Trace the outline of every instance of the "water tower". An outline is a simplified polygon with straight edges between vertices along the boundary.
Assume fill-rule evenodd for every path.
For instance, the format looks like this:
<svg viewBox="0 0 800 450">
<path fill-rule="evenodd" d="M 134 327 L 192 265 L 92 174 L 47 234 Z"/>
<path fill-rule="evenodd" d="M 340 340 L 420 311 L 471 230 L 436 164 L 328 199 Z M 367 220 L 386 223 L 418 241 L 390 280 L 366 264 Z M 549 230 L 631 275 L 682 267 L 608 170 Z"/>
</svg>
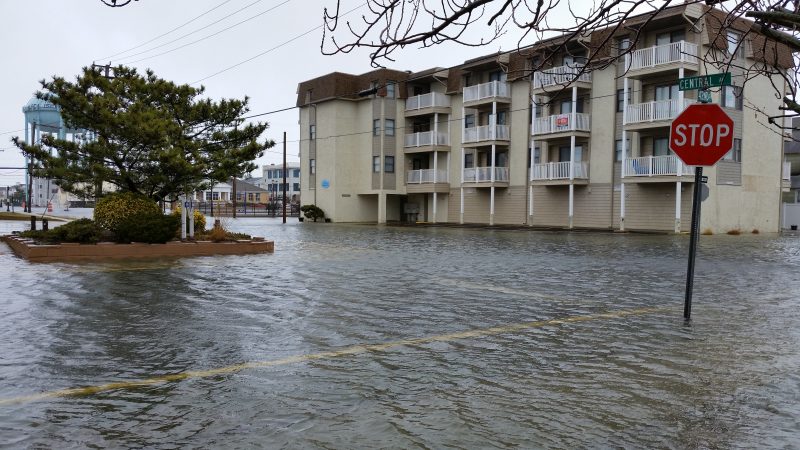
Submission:
<svg viewBox="0 0 800 450">
<path fill-rule="evenodd" d="M 25 117 L 25 142 L 39 142 L 43 133 L 56 135 L 60 139 L 67 139 L 76 140 L 77 136 L 85 134 L 85 130 L 67 129 L 61 116 L 59 107 L 48 101 L 33 97 L 22 109 Z M 66 195 L 52 180 L 44 178 L 37 178 L 29 179 L 30 174 L 26 171 L 25 181 L 26 191 L 26 198 L 30 199 L 30 205 L 36 207 L 45 207 L 50 203 L 64 207 L 68 206 L 69 200 Z M 26 156 L 26 168 L 29 161 Z M 30 194 L 27 192 L 30 187 Z"/>
</svg>

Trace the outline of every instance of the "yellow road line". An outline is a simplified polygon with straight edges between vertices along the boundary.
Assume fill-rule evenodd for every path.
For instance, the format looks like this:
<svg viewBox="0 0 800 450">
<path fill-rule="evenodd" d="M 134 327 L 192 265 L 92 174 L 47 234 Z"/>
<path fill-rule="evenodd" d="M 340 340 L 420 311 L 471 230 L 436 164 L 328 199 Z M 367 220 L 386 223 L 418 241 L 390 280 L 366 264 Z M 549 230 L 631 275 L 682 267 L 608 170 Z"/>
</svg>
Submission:
<svg viewBox="0 0 800 450">
<path fill-rule="evenodd" d="M 354 355 L 375 351 L 386 351 L 400 346 L 425 344 L 435 342 L 445 342 L 462 339 L 477 338 L 500 334 L 516 332 L 539 327 L 617 318 L 648 314 L 666 310 L 666 308 L 638 308 L 581 316 L 572 316 L 562 318 L 497 326 L 419 338 L 413 338 L 380 344 L 360 344 L 333 351 L 299 355 L 273 360 L 248 362 L 214 369 L 191 371 L 137 380 L 116 382 L 91 386 L 49 391 L 31 395 L 9 398 L 0 400 L 0 405 L 6 405 L 30 402 L 52 398 L 90 395 L 120 389 L 132 389 L 195 378 L 201 378 L 234 373 L 249 369 L 272 367 L 310 361 Z"/>
</svg>

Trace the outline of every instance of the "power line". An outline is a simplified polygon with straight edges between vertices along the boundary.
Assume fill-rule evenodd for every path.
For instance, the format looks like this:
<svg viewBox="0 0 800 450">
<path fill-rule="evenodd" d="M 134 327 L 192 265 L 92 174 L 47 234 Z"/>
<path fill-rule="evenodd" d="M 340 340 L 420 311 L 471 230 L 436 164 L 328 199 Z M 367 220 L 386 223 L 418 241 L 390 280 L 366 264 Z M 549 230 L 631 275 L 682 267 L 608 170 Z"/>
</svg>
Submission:
<svg viewBox="0 0 800 450">
<path fill-rule="evenodd" d="M 325 25 L 319 25 L 308 30 L 276 46 L 266 50 L 256 55 L 219 71 L 191 83 L 189 84 L 196 84 L 223 73 L 256 59 L 262 56 L 286 45 L 317 30 L 321 29 Z M 351 9 L 340 16 L 343 17 L 364 6 L 364 3 Z"/>
<path fill-rule="evenodd" d="M 144 54 L 163 47 L 171 44 L 208 28 L 223 21 L 228 18 L 262 1 L 263 0 L 255 0 L 255 1 L 207 25 L 197 29 L 165 43 L 156 46 L 143 51 L 126 56 L 126 58 L 130 58 Z M 235 26 L 231 26 L 221 31 L 225 31 Z"/>
<path fill-rule="evenodd" d="M 97 60 L 104 60 L 108 58 L 112 58 L 128 52 L 139 48 L 170 34 L 178 30 L 202 17 L 211 12 L 223 6 L 232 0 L 226 0 L 220 4 L 204 12 L 190 20 L 162 34 L 143 43 L 112 55 L 102 57 Z"/>
</svg>

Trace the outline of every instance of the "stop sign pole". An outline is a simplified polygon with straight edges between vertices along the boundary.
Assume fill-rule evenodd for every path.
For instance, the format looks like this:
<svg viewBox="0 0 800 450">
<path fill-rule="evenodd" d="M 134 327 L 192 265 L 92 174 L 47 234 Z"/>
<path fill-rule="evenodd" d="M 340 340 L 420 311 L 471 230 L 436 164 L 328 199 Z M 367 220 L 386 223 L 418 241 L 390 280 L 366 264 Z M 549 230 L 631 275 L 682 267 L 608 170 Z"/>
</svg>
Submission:
<svg viewBox="0 0 800 450">
<path fill-rule="evenodd" d="M 700 103 L 691 105 L 674 119 L 671 125 L 669 144 L 671 150 L 686 164 L 695 167 L 695 172 L 689 254 L 686 283 L 684 311 L 684 319 L 688 321 L 691 317 L 691 310 L 696 253 L 699 236 L 699 230 L 701 206 L 701 184 L 705 179 L 703 175 L 703 166 L 714 166 L 733 146 L 733 121 L 718 105 L 709 103 Z M 702 96 L 706 101 L 709 96 Z"/>
</svg>

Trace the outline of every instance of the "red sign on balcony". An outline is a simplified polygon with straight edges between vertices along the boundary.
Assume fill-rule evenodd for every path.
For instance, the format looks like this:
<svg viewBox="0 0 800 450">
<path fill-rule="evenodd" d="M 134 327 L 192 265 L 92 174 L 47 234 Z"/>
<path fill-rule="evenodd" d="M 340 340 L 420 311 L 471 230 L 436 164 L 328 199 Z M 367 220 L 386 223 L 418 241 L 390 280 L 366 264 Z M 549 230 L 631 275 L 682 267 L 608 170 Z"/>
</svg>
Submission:
<svg viewBox="0 0 800 450">
<path fill-rule="evenodd" d="M 569 115 L 560 115 L 556 117 L 556 126 L 561 127 L 570 125 L 569 124 Z"/>
</svg>

